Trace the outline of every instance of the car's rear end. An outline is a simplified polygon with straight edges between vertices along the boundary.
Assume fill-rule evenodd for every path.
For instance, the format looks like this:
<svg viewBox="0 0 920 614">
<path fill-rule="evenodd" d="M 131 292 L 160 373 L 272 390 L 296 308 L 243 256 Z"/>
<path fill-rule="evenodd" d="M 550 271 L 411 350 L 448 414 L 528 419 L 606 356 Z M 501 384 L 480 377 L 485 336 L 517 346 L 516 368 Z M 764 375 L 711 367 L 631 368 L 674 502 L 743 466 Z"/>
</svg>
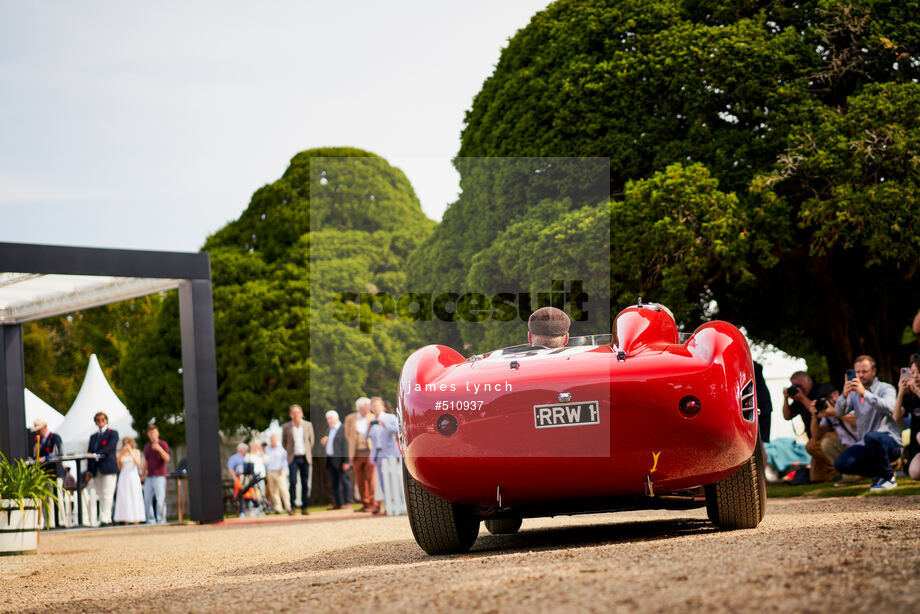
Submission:
<svg viewBox="0 0 920 614">
<path fill-rule="evenodd" d="M 403 446 L 408 472 L 423 489 L 445 500 L 486 510 L 514 508 L 523 515 L 591 509 L 635 497 L 648 500 L 714 483 L 737 471 L 751 456 L 757 437 L 752 364 L 746 341 L 733 326 L 718 322 L 705 325 L 685 344 L 652 341 L 625 353 L 612 346 L 502 352 L 470 361 L 444 346 L 427 346 L 407 359 L 400 381 L 399 402 Z"/>
</svg>

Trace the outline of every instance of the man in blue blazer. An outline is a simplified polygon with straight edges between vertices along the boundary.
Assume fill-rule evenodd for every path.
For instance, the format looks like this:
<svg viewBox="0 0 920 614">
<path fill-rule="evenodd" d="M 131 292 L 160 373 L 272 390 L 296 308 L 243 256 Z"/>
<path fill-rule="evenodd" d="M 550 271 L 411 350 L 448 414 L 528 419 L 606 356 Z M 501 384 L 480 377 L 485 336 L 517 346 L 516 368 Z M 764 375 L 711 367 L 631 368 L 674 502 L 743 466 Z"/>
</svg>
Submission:
<svg viewBox="0 0 920 614">
<path fill-rule="evenodd" d="M 321 439 L 321 444 L 325 447 L 326 457 L 325 462 L 332 486 L 333 502 L 327 509 L 341 509 L 344 505 L 352 503 L 351 486 L 348 474 L 350 467 L 349 449 L 343 426 L 336 411 L 332 410 L 325 413 L 329 429 L 328 434 Z"/>
<path fill-rule="evenodd" d="M 87 454 L 90 458 L 88 464 L 87 479 L 91 479 L 91 486 L 99 499 L 100 505 L 99 519 L 101 526 L 110 526 L 112 522 L 112 515 L 115 490 L 119 469 L 117 464 L 116 451 L 119 440 L 119 433 L 109 428 L 107 415 L 103 412 L 98 412 L 94 417 L 94 421 L 99 431 L 90 436 Z"/>
</svg>

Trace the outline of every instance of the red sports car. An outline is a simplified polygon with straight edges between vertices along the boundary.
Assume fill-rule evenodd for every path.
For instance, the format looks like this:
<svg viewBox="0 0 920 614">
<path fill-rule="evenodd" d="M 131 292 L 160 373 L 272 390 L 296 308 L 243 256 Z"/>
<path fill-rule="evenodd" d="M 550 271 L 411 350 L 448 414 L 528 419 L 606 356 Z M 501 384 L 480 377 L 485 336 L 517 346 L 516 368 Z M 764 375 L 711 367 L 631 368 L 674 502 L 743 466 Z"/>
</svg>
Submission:
<svg viewBox="0 0 920 614">
<path fill-rule="evenodd" d="M 574 338 L 563 348 L 517 346 L 467 358 L 447 346 L 429 345 L 413 353 L 404 364 L 399 384 L 398 402 L 408 513 L 415 540 L 429 555 L 468 551 L 477 537 L 481 520 L 492 534 L 517 532 L 524 517 L 654 508 L 686 509 L 705 505 L 710 519 L 721 529 L 755 528 L 764 516 L 766 495 L 752 359 L 746 339 L 733 325 L 719 321 L 703 324 L 682 344 L 672 313 L 658 304 L 641 304 L 624 309 L 615 320 L 613 334 Z"/>
</svg>

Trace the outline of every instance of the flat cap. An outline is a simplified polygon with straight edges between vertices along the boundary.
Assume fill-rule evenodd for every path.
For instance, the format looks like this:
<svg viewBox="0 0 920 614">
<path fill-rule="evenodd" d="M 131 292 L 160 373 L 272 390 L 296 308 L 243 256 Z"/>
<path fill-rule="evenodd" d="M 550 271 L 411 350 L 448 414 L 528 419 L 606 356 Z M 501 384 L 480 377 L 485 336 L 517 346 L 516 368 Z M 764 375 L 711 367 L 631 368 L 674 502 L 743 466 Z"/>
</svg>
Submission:
<svg viewBox="0 0 920 614">
<path fill-rule="evenodd" d="M 563 310 L 553 307 L 543 307 L 532 313 L 528 320 L 528 330 L 535 335 L 556 337 L 564 335 L 568 332 L 570 325 L 570 320 Z"/>
</svg>

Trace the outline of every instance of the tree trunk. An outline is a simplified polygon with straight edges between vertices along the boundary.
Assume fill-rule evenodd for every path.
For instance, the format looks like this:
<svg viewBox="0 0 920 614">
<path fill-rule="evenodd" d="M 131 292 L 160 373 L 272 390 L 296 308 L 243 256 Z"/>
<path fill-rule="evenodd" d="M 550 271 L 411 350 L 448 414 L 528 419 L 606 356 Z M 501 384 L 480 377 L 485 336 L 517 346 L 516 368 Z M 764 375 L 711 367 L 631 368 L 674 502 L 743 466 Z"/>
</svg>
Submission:
<svg viewBox="0 0 920 614">
<path fill-rule="evenodd" d="M 841 390 L 847 368 L 852 368 L 854 357 L 867 353 L 877 361 L 877 375 L 881 381 L 896 383 L 900 366 L 896 363 L 903 332 L 920 306 L 920 284 L 914 283 L 916 269 L 907 270 L 889 266 L 867 266 L 860 254 L 839 250 L 826 257 L 814 257 L 801 252 L 793 259 L 783 260 L 770 269 L 751 267 L 758 284 L 739 289 L 723 283 L 711 286 L 719 306 L 719 317 L 745 328 L 752 339 L 765 341 L 794 356 L 817 354 L 826 357 L 830 383 Z"/>
</svg>

